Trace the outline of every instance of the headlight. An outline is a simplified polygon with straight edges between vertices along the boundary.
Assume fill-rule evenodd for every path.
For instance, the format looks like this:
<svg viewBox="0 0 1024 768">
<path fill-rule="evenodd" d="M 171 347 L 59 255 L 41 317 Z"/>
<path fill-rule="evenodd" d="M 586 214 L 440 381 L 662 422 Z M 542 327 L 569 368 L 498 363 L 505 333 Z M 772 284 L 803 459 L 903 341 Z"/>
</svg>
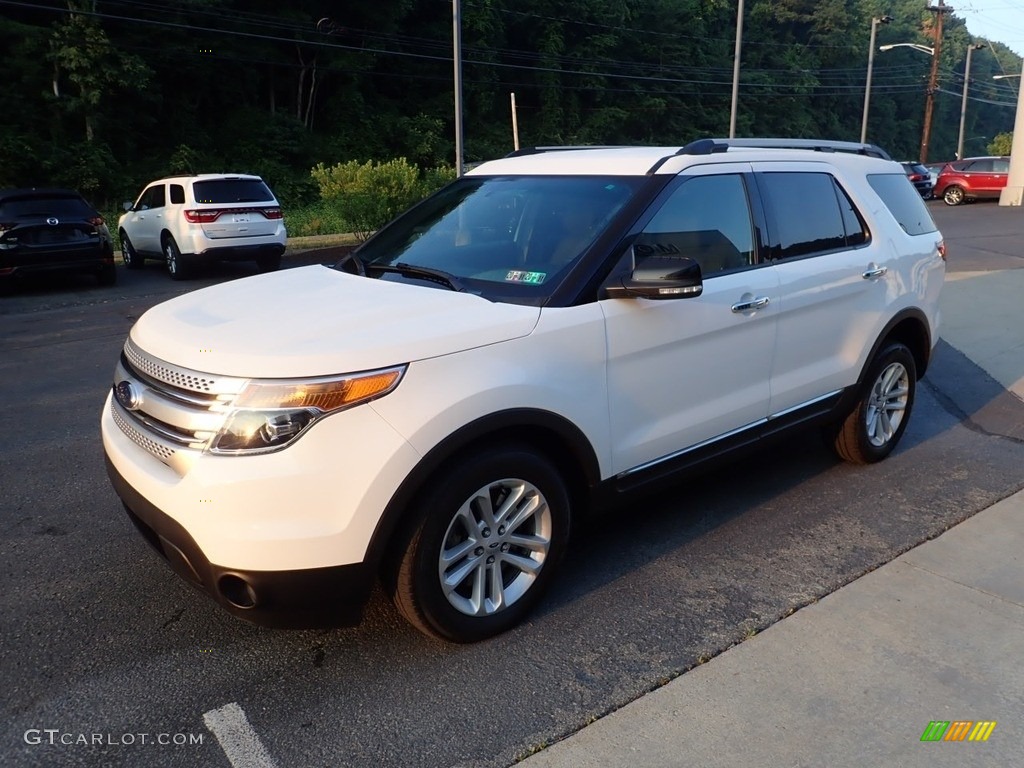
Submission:
<svg viewBox="0 0 1024 768">
<path fill-rule="evenodd" d="M 393 368 L 336 377 L 292 380 L 253 380 L 230 402 L 225 405 L 226 416 L 223 426 L 210 442 L 208 451 L 220 454 L 257 453 L 278 450 L 286 445 L 319 419 L 327 415 L 384 396 L 395 388 L 406 370 L 405 365 Z"/>
</svg>

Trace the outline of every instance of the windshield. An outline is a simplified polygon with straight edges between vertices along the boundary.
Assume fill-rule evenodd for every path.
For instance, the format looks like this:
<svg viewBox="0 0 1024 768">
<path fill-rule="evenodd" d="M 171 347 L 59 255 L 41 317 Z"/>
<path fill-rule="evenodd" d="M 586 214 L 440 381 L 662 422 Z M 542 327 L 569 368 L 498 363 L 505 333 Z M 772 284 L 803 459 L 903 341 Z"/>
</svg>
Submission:
<svg viewBox="0 0 1024 768">
<path fill-rule="evenodd" d="M 464 289 L 494 300 L 533 304 L 549 295 L 587 249 L 608 226 L 642 182 L 643 178 L 525 176 L 521 177 L 462 177 L 387 226 L 355 253 L 369 277 L 422 282 L 427 270 L 437 271 L 447 278 L 428 282 L 457 290 Z"/>
</svg>

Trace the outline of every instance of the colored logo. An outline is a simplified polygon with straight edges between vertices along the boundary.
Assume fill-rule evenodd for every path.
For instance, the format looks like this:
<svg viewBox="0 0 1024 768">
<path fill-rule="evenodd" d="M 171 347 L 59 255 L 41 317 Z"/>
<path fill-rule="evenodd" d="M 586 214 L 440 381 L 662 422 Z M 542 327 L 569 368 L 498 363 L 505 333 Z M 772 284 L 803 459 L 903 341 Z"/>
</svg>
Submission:
<svg viewBox="0 0 1024 768">
<path fill-rule="evenodd" d="M 948 741 L 987 741 L 991 735 L 996 725 L 996 721 L 931 721 L 926 728 L 920 739 L 923 742 Z"/>
</svg>

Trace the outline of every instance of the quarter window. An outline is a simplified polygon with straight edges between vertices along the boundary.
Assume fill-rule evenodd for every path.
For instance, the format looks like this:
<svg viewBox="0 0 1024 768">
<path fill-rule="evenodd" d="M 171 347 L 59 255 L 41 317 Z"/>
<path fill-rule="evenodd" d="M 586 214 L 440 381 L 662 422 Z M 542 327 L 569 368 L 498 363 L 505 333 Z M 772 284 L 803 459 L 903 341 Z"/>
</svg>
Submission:
<svg viewBox="0 0 1024 768">
<path fill-rule="evenodd" d="M 907 234 L 912 235 L 919 235 L 933 232 L 937 229 L 921 196 L 913 186 L 908 183 L 904 174 L 871 174 L 866 177 L 870 185 L 879 196 L 886 207 Z"/>
</svg>

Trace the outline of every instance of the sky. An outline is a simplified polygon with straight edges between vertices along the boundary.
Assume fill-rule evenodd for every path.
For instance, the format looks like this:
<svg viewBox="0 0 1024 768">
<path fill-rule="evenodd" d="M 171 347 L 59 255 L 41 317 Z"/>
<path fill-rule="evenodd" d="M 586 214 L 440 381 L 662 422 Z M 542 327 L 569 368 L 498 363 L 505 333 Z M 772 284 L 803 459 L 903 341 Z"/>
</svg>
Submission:
<svg viewBox="0 0 1024 768">
<path fill-rule="evenodd" d="M 975 37 L 1002 43 L 1024 58 L 1024 0 L 947 0 L 946 5 L 953 7 L 953 14 L 966 22 L 968 31 Z"/>
</svg>

